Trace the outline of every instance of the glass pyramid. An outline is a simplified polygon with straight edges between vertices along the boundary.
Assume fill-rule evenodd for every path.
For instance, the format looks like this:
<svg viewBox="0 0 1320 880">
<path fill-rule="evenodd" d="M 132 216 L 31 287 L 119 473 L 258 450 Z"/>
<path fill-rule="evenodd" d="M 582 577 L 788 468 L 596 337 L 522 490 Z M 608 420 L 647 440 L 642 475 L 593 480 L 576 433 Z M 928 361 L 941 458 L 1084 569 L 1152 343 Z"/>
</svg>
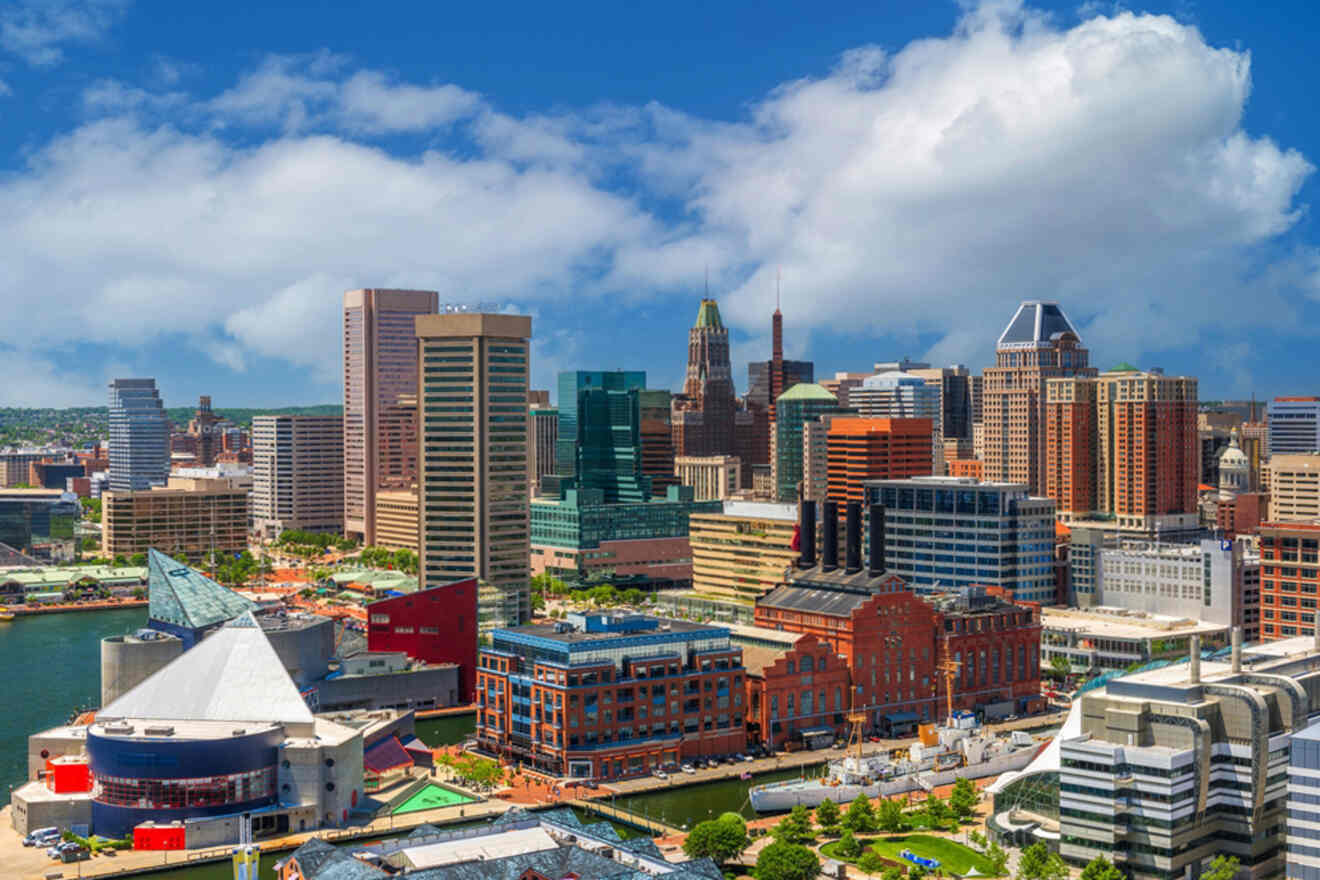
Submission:
<svg viewBox="0 0 1320 880">
<path fill-rule="evenodd" d="M 153 548 L 148 551 L 149 582 L 148 587 L 150 619 L 190 629 L 201 629 L 231 620 L 257 607 L 255 603 Z"/>
</svg>

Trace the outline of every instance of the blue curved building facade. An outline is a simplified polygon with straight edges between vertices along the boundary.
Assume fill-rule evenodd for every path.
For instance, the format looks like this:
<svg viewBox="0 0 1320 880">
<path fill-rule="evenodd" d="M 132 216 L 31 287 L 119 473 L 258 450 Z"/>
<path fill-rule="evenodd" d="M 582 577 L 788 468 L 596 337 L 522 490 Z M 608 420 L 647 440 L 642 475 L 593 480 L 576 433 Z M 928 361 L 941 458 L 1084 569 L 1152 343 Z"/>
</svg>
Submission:
<svg viewBox="0 0 1320 880">
<path fill-rule="evenodd" d="M 112 837 L 126 837 L 138 823 L 148 821 L 163 822 L 240 812 L 276 804 L 279 748 L 286 735 L 278 725 L 236 735 L 232 728 L 208 737 L 118 735 L 100 724 L 88 728 L 86 748 L 96 785 L 92 800 L 92 825 L 97 834 Z"/>
</svg>

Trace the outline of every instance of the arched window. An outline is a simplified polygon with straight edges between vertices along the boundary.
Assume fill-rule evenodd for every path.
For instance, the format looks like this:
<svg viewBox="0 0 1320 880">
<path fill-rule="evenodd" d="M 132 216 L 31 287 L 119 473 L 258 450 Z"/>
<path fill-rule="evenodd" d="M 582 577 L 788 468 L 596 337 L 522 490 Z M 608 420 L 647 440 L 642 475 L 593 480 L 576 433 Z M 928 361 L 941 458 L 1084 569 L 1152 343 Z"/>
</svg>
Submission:
<svg viewBox="0 0 1320 880">
<path fill-rule="evenodd" d="M 813 658 L 809 655 L 801 658 L 800 665 L 800 671 L 804 673 L 813 671 Z"/>
</svg>

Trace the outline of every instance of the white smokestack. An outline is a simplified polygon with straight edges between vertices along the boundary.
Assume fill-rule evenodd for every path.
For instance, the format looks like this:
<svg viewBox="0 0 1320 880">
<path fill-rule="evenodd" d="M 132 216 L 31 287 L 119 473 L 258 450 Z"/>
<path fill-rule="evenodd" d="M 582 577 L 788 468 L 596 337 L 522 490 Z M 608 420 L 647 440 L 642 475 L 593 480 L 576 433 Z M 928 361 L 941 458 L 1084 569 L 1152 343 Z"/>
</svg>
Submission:
<svg viewBox="0 0 1320 880">
<path fill-rule="evenodd" d="M 1240 626 L 1235 626 L 1231 628 L 1231 666 L 1233 674 L 1241 672 L 1242 631 Z"/>
<path fill-rule="evenodd" d="M 1199 683 L 1201 679 L 1200 673 L 1201 651 L 1200 635 L 1194 635 L 1190 638 L 1189 661 L 1189 681 L 1192 683 Z"/>
</svg>

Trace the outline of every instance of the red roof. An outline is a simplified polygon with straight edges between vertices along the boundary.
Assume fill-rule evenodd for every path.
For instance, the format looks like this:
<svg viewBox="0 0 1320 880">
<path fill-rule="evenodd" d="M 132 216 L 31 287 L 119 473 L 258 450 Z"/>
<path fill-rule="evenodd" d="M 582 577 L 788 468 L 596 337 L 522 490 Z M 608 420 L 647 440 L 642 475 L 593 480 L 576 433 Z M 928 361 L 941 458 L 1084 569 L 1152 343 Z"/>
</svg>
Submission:
<svg viewBox="0 0 1320 880">
<path fill-rule="evenodd" d="M 365 750 L 364 755 L 364 769 L 379 774 L 401 767 L 414 765 L 413 759 L 402 746 L 397 736 L 392 736 L 386 739 L 382 739 Z"/>
</svg>

